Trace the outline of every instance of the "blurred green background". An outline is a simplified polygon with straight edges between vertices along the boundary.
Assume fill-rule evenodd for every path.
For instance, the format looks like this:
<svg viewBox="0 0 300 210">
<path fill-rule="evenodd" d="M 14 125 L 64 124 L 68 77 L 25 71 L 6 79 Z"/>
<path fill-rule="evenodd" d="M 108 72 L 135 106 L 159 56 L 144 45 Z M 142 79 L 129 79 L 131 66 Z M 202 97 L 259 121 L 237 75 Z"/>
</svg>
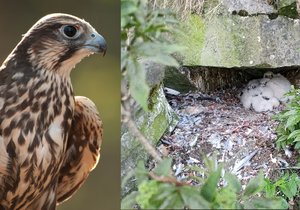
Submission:
<svg viewBox="0 0 300 210">
<path fill-rule="evenodd" d="M 33 0 L 25 0 L 21 1 L 11 0 L 0 0 L 0 64 L 20 40 L 22 35 L 40 18 L 48 13 L 60 12 L 72 14 L 85 19 L 106 39 L 108 46 L 108 50 L 105 57 L 96 54 L 85 59 L 75 67 L 71 75 L 75 94 L 87 96 L 95 102 L 100 112 L 101 117 L 104 123 L 104 136 L 101 153 L 101 158 L 98 166 L 90 175 L 87 181 L 75 196 L 58 207 L 58 210 L 115 210 L 119 209 L 120 189 L 120 148 L 119 144 L 120 140 L 120 56 L 120 0 L 86 0 L 82 1 L 60 0 L 45 1 Z"/>
</svg>

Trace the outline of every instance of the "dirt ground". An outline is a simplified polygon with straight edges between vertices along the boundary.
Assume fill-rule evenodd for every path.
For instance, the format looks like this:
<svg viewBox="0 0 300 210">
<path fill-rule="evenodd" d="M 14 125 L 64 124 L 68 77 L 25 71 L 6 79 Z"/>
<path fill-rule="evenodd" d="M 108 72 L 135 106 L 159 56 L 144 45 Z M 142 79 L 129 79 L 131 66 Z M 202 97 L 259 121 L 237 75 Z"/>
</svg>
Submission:
<svg viewBox="0 0 300 210">
<path fill-rule="evenodd" d="M 230 89 L 216 92 L 210 95 L 206 95 L 199 93 L 191 93 L 175 95 L 166 93 L 166 96 L 171 106 L 179 116 L 179 123 L 171 134 L 164 135 L 161 139 L 161 144 L 157 147 L 162 153 L 173 158 L 174 162 L 173 169 L 175 176 L 180 180 L 184 179 L 192 173 L 189 166 L 197 166 L 204 169 L 203 156 L 209 157 L 216 156 L 216 162 L 224 164 L 225 170 L 234 173 L 242 181 L 243 186 L 253 177 L 257 175 L 259 171 L 263 171 L 266 177 L 273 178 L 282 172 L 282 168 L 295 165 L 297 158 L 296 151 L 286 150 L 277 150 L 275 143 L 277 122 L 271 117 L 283 109 L 283 104 L 276 110 L 269 112 L 258 113 L 252 110 L 244 109 L 237 96 L 241 90 L 235 89 Z"/>
</svg>

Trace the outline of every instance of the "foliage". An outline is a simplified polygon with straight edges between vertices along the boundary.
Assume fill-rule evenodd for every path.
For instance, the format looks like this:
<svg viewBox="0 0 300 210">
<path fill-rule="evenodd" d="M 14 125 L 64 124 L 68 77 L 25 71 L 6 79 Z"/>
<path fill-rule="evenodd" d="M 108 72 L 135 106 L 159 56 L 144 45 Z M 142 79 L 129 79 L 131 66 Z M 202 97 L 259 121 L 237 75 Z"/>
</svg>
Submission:
<svg viewBox="0 0 300 210">
<path fill-rule="evenodd" d="M 174 15 L 166 10 L 157 9 L 153 10 L 148 9 L 147 0 L 121 0 L 121 68 L 126 81 L 128 82 L 129 90 L 133 98 L 142 106 L 144 110 L 148 110 L 147 101 L 150 90 L 146 82 L 146 71 L 141 61 L 145 60 L 170 66 L 177 66 L 178 64 L 176 60 L 170 55 L 175 52 L 180 51 L 182 47 L 169 43 L 164 37 L 163 34 L 172 32 L 174 24 L 177 23 Z"/>
<path fill-rule="evenodd" d="M 296 173 L 291 173 L 291 174 L 288 172 L 281 176 L 283 177 L 277 178 L 277 180 L 273 182 L 267 179 L 265 181 L 265 192 L 267 197 L 272 197 L 276 195 L 281 195 L 285 197 L 288 201 L 293 200 L 297 196 L 299 196 L 300 186 L 300 179 Z"/>
<path fill-rule="evenodd" d="M 299 150 L 300 148 L 300 89 L 291 88 L 293 89 L 287 95 L 290 99 L 291 101 L 287 105 L 284 111 L 278 114 L 275 118 L 279 123 L 279 124 L 276 130 L 278 137 L 276 141 L 276 146 L 279 148 L 285 148 L 288 146 L 294 146 L 294 148 Z"/>
<path fill-rule="evenodd" d="M 225 209 L 255 209 L 259 208 L 274 209 L 288 209 L 288 204 L 282 197 L 278 197 L 274 194 L 268 194 L 268 197 L 259 196 L 259 192 L 263 191 L 265 184 L 262 173 L 250 181 L 244 191 L 242 188 L 240 183 L 234 175 L 227 173 L 222 178 L 222 167 L 216 166 L 205 172 L 205 179 L 198 185 L 194 186 L 185 182 L 178 182 L 171 174 L 171 163 L 170 159 L 165 159 L 159 163 L 154 172 L 148 172 L 145 168 L 143 163 L 139 164 L 136 170 L 136 175 L 138 186 L 138 191 L 134 191 L 122 200 L 121 209 L 131 209 L 136 202 L 142 209 Z M 225 183 L 222 187 L 219 183 Z"/>
</svg>

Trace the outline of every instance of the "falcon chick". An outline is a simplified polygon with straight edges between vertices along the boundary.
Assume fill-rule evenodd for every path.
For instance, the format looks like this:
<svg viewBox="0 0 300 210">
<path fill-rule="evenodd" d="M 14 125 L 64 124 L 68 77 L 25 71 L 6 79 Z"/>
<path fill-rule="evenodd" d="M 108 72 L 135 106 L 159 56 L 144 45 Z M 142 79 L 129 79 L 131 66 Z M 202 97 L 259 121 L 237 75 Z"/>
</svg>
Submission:
<svg viewBox="0 0 300 210">
<path fill-rule="evenodd" d="M 0 68 L 0 210 L 12 209 L 17 210 L 55 210 L 57 204 L 69 198 L 83 184 L 89 173 L 97 164 L 100 154 L 100 148 L 102 137 L 102 123 L 94 103 L 85 97 L 74 97 L 70 76 L 71 69 L 85 57 L 95 53 L 106 53 L 106 42 L 88 22 L 71 15 L 57 13 L 45 16 L 32 26 L 22 39 L 9 55 Z"/>
<path fill-rule="evenodd" d="M 264 74 L 264 78 L 268 78 L 270 79 L 266 84 L 266 86 L 271 88 L 273 90 L 274 94 L 275 97 L 279 100 L 283 102 L 286 102 L 288 99 L 288 97 L 283 96 L 288 92 L 290 91 L 291 87 L 291 83 L 283 76 L 279 73 L 278 74 L 274 74 L 271 72 L 267 72 Z"/>
<path fill-rule="evenodd" d="M 246 87 L 243 91 L 240 97 L 241 102 L 246 109 L 250 109 L 252 107 L 256 112 L 271 111 L 280 104 L 278 99 L 274 96 L 274 94 L 273 89 L 266 85 L 270 79 L 268 78 L 264 78 L 260 79 L 256 79 L 249 81 Z"/>
<path fill-rule="evenodd" d="M 272 108 L 278 107 L 280 103 L 278 99 L 274 97 L 269 97 L 271 98 L 265 97 L 262 95 L 256 95 L 258 96 L 254 96 L 251 101 L 252 107 L 256 112 L 260 112 L 271 111 L 274 109 Z"/>
</svg>

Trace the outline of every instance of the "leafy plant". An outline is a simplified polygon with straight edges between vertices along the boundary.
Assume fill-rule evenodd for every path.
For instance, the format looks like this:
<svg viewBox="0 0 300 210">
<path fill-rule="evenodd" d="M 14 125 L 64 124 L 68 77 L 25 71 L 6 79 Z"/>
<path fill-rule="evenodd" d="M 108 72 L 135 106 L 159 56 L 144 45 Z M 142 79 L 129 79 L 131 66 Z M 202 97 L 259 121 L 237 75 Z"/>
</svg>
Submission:
<svg viewBox="0 0 300 210">
<path fill-rule="evenodd" d="M 279 148 L 285 148 L 288 146 L 294 146 L 295 149 L 300 149 L 300 89 L 291 88 L 293 89 L 287 95 L 290 99 L 290 103 L 288 103 L 284 111 L 275 116 L 275 119 L 279 121 L 279 124 L 276 130 L 278 135 L 278 137 L 276 141 L 276 146 Z"/>
<path fill-rule="evenodd" d="M 244 191 L 242 188 L 240 183 L 235 176 L 227 172 L 223 178 L 221 175 L 222 167 L 217 166 L 212 170 L 208 170 L 205 175 L 206 177 L 203 182 L 196 186 L 191 185 L 186 182 L 178 182 L 171 174 L 171 163 L 170 159 L 163 159 L 152 172 L 148 172 L 143 163 L 141 162 L 136 170 L 136 174 L 138 186 L 138 191 L 133 192 L 123 199 L 121 205 L 122 209 L 128 209 L 132 208 L 134 204 L 138 204 L 143 209 L 255 209 L 259 208 L 274 209 L 288 209 L 288 204 L 284 199 L 275 195 L 268 194 L 268 197 L 261 196 L 257 193 L 262 192 L 265 186 L 264 177 L 261 173 L 250 181 Z M 220 186 L 221 181 L 226 184 L 224 186 Z"/>
<path fill-rule="evenodd" d="M 148 110 L 147 101 L 150 90 L 146 82 L 146 72 L 144 67 L 140 61 L 144 59 L 169 66 L 177 66 L 178 64 L 176 60 L 170 55 L 173 53 L 182 50 L 182 47 L 170 43 L 164 38 L 164 34 L 172 32 L 174 24 L 177 23 L 174 15 L 170 12 L 166 10 L 157 9 L 153 10 L 149 9 L 148 6 L 147 0 L 121 0 L 121 67 L 125 80 L 128 84 L 130 93 L 135 100 L 142 106 L 144 110 Z"/>
<path fill-rule="evenodd" d="M 266 195 L 267 197 L 271 197 L 276 195 L 280 195 L 284 196 L 288 200 L 292 200 L 295 198 L 293 197 L 299 196 L 300 186 L 300 179 L 296 173 L 289 174 L 291 173 L 287 172 L 281 177 L 277 178 L 277 180 L 273 182 L 267 179 L 265 181 L 265 189 Z"/>
</svg>

